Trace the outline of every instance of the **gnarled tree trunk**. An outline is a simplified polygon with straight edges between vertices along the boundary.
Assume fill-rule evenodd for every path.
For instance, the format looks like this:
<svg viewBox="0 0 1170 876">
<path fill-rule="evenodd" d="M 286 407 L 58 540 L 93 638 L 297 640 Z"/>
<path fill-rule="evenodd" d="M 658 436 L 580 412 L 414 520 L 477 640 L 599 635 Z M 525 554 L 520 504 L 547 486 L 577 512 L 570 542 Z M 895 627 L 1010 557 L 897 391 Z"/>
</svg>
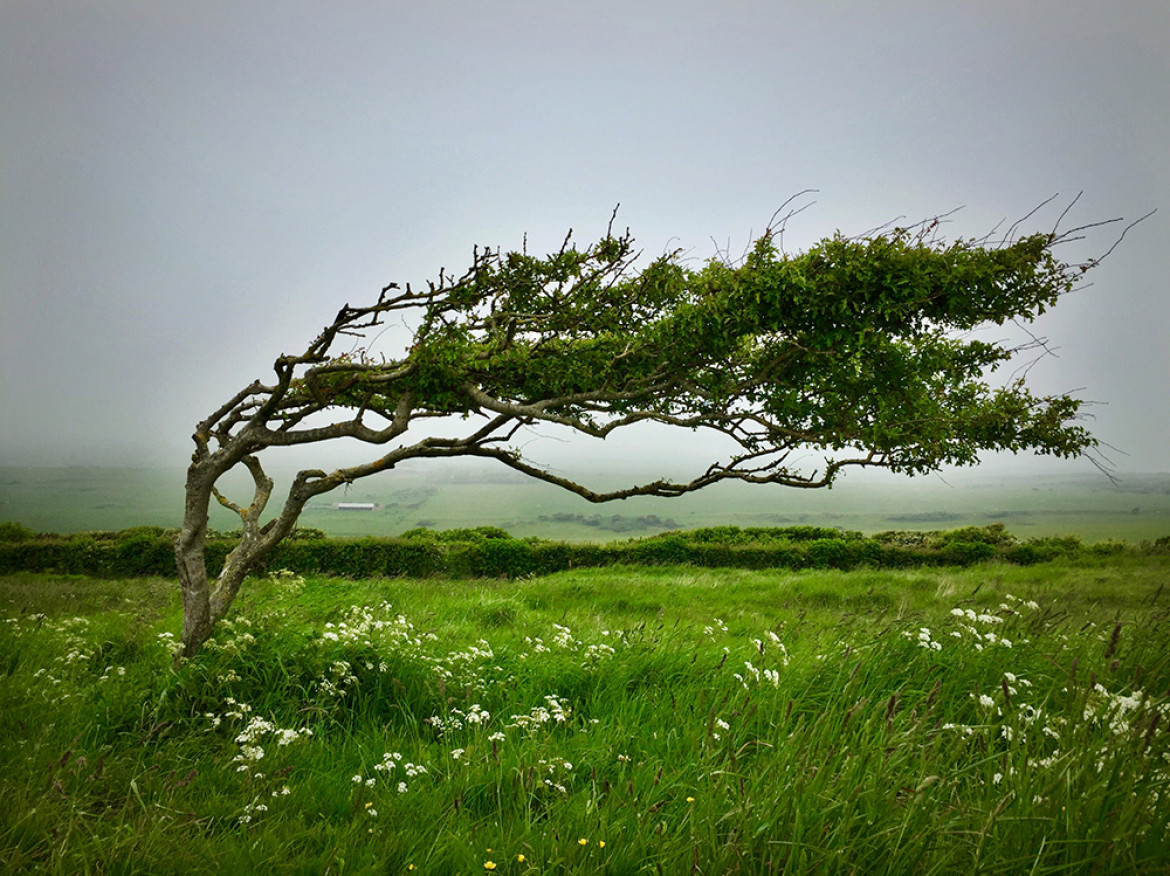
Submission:
<svg viewBox="0 0 1170 876">
<path fill-rule="evenodd" d="M 346 479 L 340 471 L 329 475 L 317 470 L 302 471 L 295 477 L 280 514 L 261 526 L 260 519 L 272 494 L 274 483 L 263 470 L 257 456 L 247 455 L 239 458 L 254 478 L 253 501 L 244 508 L 228 500 L 215 486 L 215 481 L 227 468 L 218 453 L 192 463 L 188 470 L 184 522 L 174 545 L 184 607 L 184 622 L 181 645 L 175 660 L 193 657 L 211 636 L 215 623 L 227 613 L 245 578 L 261 567 L 275 548 L 293 529 L 306 502 L 314 496 L 331 489 Z M 239 515 L 242 525 L 242 537 L 227 556 L 213 584 L 207 570 L 205 553 L 210 503 L 213 497 L 222 505 Z"/>
<path fill-rule="evenodd" d="M 255 490 L 252 503 L 243 509 L 226 499 L 215 486 L 215 480 L 225 470 L 221 461 L 213 457 L 193 462 L 188 471 L 184 520 L 175 542 L 175 553 L 184 607 L 184 623 L 180 650 L 177 657 L 191 658 L 211 636 L 215 623 L 226 613 L 246 576 L 258 567 L 291 528 L 280 526 L 290 510 L 263 528 L 258 521 L 271 495 L 273 482 L 263 471 L 256 456 L 245 456 L 241 460 L 253 475 Z M 208 574 L 205 554 L 210 502 L 213 496 L 223 505 L 239 514 L 242 522 L 242 538 L 228 555 L 213 585 Z M 292 514 L 293 522 L 300 510 L 299 505 Z"/>
</svg>

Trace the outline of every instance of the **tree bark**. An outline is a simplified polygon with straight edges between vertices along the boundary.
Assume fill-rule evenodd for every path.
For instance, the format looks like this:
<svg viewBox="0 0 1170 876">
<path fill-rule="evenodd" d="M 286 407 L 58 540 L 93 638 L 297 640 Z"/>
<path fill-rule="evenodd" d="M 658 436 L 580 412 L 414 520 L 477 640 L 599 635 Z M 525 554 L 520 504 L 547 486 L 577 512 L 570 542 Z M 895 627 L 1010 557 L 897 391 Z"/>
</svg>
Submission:
<svg viewBox="0 0 1170 876">
<path fill-rule="evenodd" d="M 209 586 L 204 552 L 208 521 L 208 510 L 213 484 L 213 476 L 204 475 L 193 463 L 188 472 L 184 517 L 182 526 L 175 542 L 175 552 L 184 610 L 184 620 L 181 642 L 182 648 L 176 655 L 176 659 L 193 656 L 210 636 L 214 623 L 211 612 Z"/>
<path fill-rule="evenodd" d="M 255 491 L 252 503 L 244 509 L 224 498 L 215 488 L 214 481 L 222 472 L 217 465 L 193 463 L 188 472 L 184 521 L 174 545 L 184 607 L 184 623 L 180 649 L 176 655 L 176 661 L 195 656 L 212 634 L 215 623 L 227 613 L 247 575 L 262 565 L 273 550 L 292 530 L 307 500 L 326 488 L 327 479 L 316 486 L 307 485 L 308 473 L 302 472 L 296 478 L 280 514 L 262 527 L 259 521 L 272 492 L 273 482 L 264 472 L 256 456 L 246 456 L 241 460 L 253 475 Z M 227 556 L 213 586 L 207 572 L 205 552 L 211 497 L 240 515 L 244 532 L 239 542 Z"/>
</svg>

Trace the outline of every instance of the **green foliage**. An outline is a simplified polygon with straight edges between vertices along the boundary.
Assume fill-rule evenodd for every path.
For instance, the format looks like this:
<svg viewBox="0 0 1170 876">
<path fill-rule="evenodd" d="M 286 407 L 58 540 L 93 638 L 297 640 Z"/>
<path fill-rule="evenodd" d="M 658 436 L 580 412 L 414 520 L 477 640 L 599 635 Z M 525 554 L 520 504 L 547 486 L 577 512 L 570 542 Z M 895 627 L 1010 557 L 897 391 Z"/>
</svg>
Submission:
<svg viewBox="0 0 1170 876">
<path fill-rule="evenodd" d="M 15 542 L 26 541 L 36 537 L 36 533 L 32 530 L 18 523 L 5 521 L 0 523 L 0 542 Z"/>
<path fill-rule="evenodd" d="M 354 578 L 408 576 L 421 577 L 436 573 L 442 569 L 442 553 L 437 545 L 418 540 L 367 538 L 356 539 L 319 539 L 285 542 L 278 546 L 266 564 L 266 568 L 284 568 L 303 574 L 328 574 Z"/>
<path fill-rule="evenodd" d="M 995 245 L 973 240 L 941 241 L 937 223 L 852 239 L 836 233 L 800 253 L 783 252 L 770 228 L 737 264 L 715 259 L 694 268 L 669 253 L 641 267 L 629 233 L 581 247 L 569 240 L 549 255 L 476 249 L 472 266 L 461 278 L 444 276 L 426 292 L 385 293 L 373 307 L 344 309 L 301 358 L 283 356 L 276 369 L 290 378 L 277 389 L 284 411 L 342 406 L 391 416 L 404 404 L 424 414 L 501 414 L 500 429 L 522 416 L 587 431 L 649 419 L 723 431 L 739 442 L 742 454 L 719 474 L 785 483 L 830 483 L 840 466 L 832 464 L 817 478 L 789 470 L 768 456 L 798 446 L 862 453 L 858 461 L 912 473 L 975 462 L 981 450 L 1031 450 L 1065 456 L 1083 453 L 1096 443 L 1075 420 L 1080 403 L 1067 396 L 1035 397 L 1020 380 L 992 389 L 985 375 L 1013 357 L 1011 347 L 971 338 L 969 331 L 981 325 L 1032 320 L 1057 301 L 1088 267 L 1062 263 L 1051 254 L 1059 234 L 1033 234 Z M 406 356 L 389 362 L 359 350 L 325 355 L 336 335 L 357 333 L 394 311 L 413 312 L 418 323 Z M 483 453 L 492 429 L 472 442 L 476 452 L 505 459 L 517 450 Z M 750 412 L 751 420 L 725 417 L 728 410 Z M 300 363 L 307 367 L 300 377 L 288 370 Z"/>
<path fill-rule="evenodd" d="M 1035 538 L 1008 548 L 1006 555 L 1009 561 L 1022 565 L 1029 565 L 1062 557 L 1071 558 L 1085 555 L 1087 551 L 1080 539 L 1074 536 L 1048 537 Z"/>
<path fill-rule="evenodd" d="M 949 540 L 941 552 L 946 562 L 953 565 L 970 565 L 989 559 L 995 555 L 996 551 L 994 546 L 984 541 L 971 541 Z"/>
<path fill-rule="evenodd" d="M 482 540 L 469 549 L 466 561 L 473 577 L 505 577 L 520 578 L 531 574 L 537 569 L 532 554 L 532 546 L 525 542 L 510 538 L 504 539 L 492 538 Z"/>
<path fill-rule="evenodd" d="M 860 532 L 845 531 L 833 528 L 811 526 L 755 527 L 742 528 L 734 526 L 719 526 L 702 528 L 678 533 L 690 543 L 708 543 L 725 545 L 770 544 L 781 542 L 801 542 L 822 539 L 845 539 L 854 540 L 864 538 Z"/>
<path fill-rule="evenodd" d="M 1078 272 L 1051 257 L 1051 235 L 1032 235 L 995 249 L 964 240 L 943 245 L 921 233 L 899 230 L 865 239 L 830 237 L 798 255 L 782 253 L 766 233 L 740 265 L 714 261 L 694 270 L 667 255 L 635 273 L 626 269 L 632 241 L 608 237 L 590 248 L 567 247 L 544 259 L 520 252 L 484 259 L 452 295 L 450 309 L 464 318 L 425 318 L 411 353 L 410 387 L 430 408 L 469 411 L 457 388 L 469 379 L 496 400 L 521 404 L 601 392 L 636 393 L 628 402 L 616 395 L 606 403 L 613 414 L 636 408 L 666 415 L 703 417 L 743 405 L 759 413 L 770 429 L 744 441 L 746 453 L 765 449 L 783 433 L 831 450 L 861 446 L 898 471 L 922 472 L 944 463 L 971 464 L 981 449 L 1029 449 L 1069 456 L 1094 445 L 1084 428 L 1070 424 L 1079 404 L 1067 397 L 1036 398 L 1018 381 L 996 390 L 983 383 L 985 373 L 1011 358 L 1010 348 L 950 335 L 982 324 L 1031 319 L 1056 301 Z M 586 408 L 566 400 L 557 414 L 591 419 Z M 472 308 L 489 305 L 502 316 L 483 323 L 472 317 Z M 655 398 L 640 395 L 653 381 Z"/>
<path fill-rule="evenodd" d="M 980 527 L 964 527 L 941 534 L 941 540 L 943 544 L 964 543 L 978 543 L 993 547 L 1008 547 L 1015 544 L 1017 540 L 1001 523 Z"/>
<path fill-rule="evenodd" d="M 324 531 L 318 528 L 297 526 L 287 537 L 292 540 L 320 540 L 328 537 Z"/>
<path fill-rule="evenodd" d="M 425 528 L 416 528 L 403 533 L 401 537 L 405 539 L 430 539 L 443 543 L 481 543 L 486 540 L 511 539 L 511 535 L 504 529 L 494 526 L 481 526 L 472 528 L 464 528 L 435 531 Z"/>
<path fill-rule="evenodd" d="M 830 568 L 847 569 L 855 566 L 854 557 L 850 543 L 842 539 L 825 538 L 812 540 L 807 546 L 807 550 L 811 565 L 817 568 Z"/>
</svg>

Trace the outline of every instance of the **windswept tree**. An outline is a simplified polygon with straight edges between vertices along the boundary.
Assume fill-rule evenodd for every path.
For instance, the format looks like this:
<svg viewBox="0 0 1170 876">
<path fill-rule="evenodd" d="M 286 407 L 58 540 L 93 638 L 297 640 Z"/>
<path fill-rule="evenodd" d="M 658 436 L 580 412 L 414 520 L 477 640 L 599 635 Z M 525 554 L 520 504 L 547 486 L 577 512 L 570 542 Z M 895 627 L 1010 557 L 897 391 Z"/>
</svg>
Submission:
<svg viewBox="0 0 1170 876">
<path fill-rule="evenodd" d="M 441 274 L 423 290 L 390 284 L 368 306 L 345 306 L 302 353 L 276 358 L 273 380 L 248 384 L 196 426 L 182 525 L 175 547 L 184 604 L 183 655 L 195 655 L 231 604 L 244 580 L 291 531 L 311 498 L 415 458 L 484 457 L 597 502 L 636 496 L 677 496 L 728 480 L 806 488 L 827 487 L 846 467 L 879 467 L 910 474 L 975 463 L 981 451 L 1029 451 L 1066 457 L 1089 453 L 1097 442 L 1076 420 L 1081 402 L 1067 395 L 1035 395 L 1020 376 L 992 386 L 986 376 L 1022 349 L 979 339 L 972 332 L 982 326 L 1029 321 L 1045 311 L 1095 263 L 1065 264 L 1052 252 L 1072 231 L 946 241 L 937 220 L 910 228 L 885 227 L 860 237 L 831 236 L 797 255 L 783 251 L 781 218 L 738 259 L 718 258 L 694 266 L 673 252 L 641 266 L 630 235 L 609 231 L 598 242 L 579 248 L 570 237 L 550 256 L 477 248 L 463 276 Z M 721 435 L 732 451 L 683 480 L 655 480 L 601 492 L 528 459 L 516 441 L 526 426 L 552 425 L 599 438 L 644 422 Z M 295 475 L 279 509 L 265 515 L 275 486 L 260 462 L 262 450 L 339 440 L 353 438 L 376 449 L 367 463 L 330 470 L 306 468 Z M 212 500 L 238 513 L 243 533 L 214 580 L 206 572 L 204 549 Z M 413 326 L 413 341 L 403 354 L 388 359 L 356 345 L 390 317 Z M 224 473 L 243 465 L 255 486 L 250 503 L 236 505 L 215 486 Z M 824 458 L 813 470 L 794 464 L 812 452 Z"/>
</svg>

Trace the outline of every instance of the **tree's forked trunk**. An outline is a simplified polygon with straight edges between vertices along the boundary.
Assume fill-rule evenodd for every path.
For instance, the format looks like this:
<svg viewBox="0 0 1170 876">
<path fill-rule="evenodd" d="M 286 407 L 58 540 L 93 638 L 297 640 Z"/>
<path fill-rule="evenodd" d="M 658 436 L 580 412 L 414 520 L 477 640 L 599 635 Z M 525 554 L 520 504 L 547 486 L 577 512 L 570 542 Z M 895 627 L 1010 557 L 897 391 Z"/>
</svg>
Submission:
<svg viewBox="0 0 1170 876">
<path fill-rule="evenodd" d="M 298 477 L 280 515 L 261 528 L 259 521 L 272 493 L 273 481 L 264 472 L 255 456 L 246 456 L 241 460 L 253 476 L 255 491 L 251 505 L 241 507 L 231 502 L 216 489 L 214 482 L 222 471 L 193 464 L 188 471 L 186 504 L 183 525 L 174 544 L 184 608 L 184 622 L 180 649 L 176 652 L 176 662 L 194 656 L 211 636 L 216 622 L 227 613 L 246 576 L 259 567 L 273 550 L 293 528 L 301 510 L 313 491 L 304 489 L 304 473 Z M 212 584 L 207 571 L 205 553 L 210 503 L 213 496 L 221 504 L 239 515 L 242 522 L 242 538 L 224 560 L 224 565 Z"/>
</svg>

